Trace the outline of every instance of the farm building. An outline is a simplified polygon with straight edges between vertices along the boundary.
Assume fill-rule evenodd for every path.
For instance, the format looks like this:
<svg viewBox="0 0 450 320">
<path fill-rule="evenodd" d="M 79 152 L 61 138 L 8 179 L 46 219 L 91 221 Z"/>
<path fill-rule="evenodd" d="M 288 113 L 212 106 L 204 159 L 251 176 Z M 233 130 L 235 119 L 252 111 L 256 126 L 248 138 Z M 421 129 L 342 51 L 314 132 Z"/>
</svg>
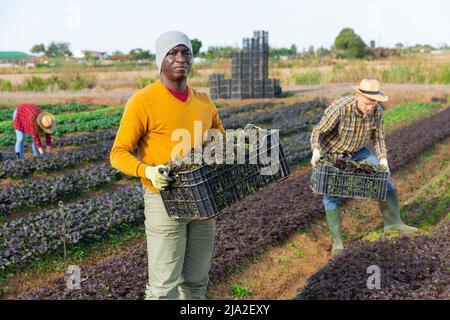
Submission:
<svg viewBox="0 0 450 320">
<path fill-rule="evenodd" d="M 25 65 L 29 64 L 34 63 L 35 58 L 23 52 L 17 51 L 0 51 L 0 67 L 11 67 L 19 65 Z"/>
</svg>

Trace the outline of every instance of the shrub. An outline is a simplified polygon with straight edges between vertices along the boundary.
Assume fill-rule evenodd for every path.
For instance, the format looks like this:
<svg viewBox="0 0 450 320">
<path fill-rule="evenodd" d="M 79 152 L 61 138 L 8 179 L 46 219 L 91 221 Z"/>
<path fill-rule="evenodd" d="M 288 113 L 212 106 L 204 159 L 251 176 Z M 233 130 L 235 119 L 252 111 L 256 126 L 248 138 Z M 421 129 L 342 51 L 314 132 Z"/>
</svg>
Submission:
<svg viewBox="0 0 450 320">
<path fill-rule="evenodd" d="M 359 35 L 356 34 L 353 29 L 347 28 L 343 28 L 335 40 L 333 48 L 339 57 L 345 57 L 351 59 L 359 58 L 363 58 L 366 46 L 366 45 Z"/>
<path fill-rule="evenodd" d="M 29 78 L 26 78 L 24 82 L 20 87 L 21 90 L 26 91 L 45 91 L 48 85 L 48 81 L 42 78 L 35 76 L 33 76 Z"/>
<path fill-rule="evenodd" d="M 94 85 L 94 79 L 86 77 L 82 77 L 79 73 L 74 74 L 76 75 L 69 75 L 70 90 L 75 91 L 93 87 Z"/>
<path fill-rule="evenodd" d="M 67 74 L 62 77 L 56 76 L 52 76 L 47 79 L 35 76 L 25 79 L 24 83 L 18 87 L 24 91 L 34 91 L 57 90 L 70 90 L 75 91 L 94 87 L 94 79 L 91 77 L 84 77 L 77 73 L 74 74 Z"/>
<path fill-rule="evenodd" d="M 47 86 L 50 87 L 51 90 L 66 90 L 70 87 L 69 86 L 68 82 L 56 76 L 53 76 L 47 79 Z"/>
<path fill-rule="evenodd" d="M 135 81 L 135 86 L 141 89 L 145 87 L 149 84 L 153 83 L 154 81 L 153 79 L 149 77 L 141 76 L 142 77 L 138 77 Z"/>
<path fill-rule="evenodd" d="M 441 70 L 441 79 L 440 83 L 446 84 L 450 84 L 450 64 L 446 64 Z"/>
<path fill-rule="evenodd" d="M 12 88 L 11 83 L 9 80 L 1 79 L 0 80 L 0 91 L 11 91 Z"/>
<path fill-rule="evenodd" d="M 320 84 L 321 82 L 321 76 L 320 72 L 316 71 L 307 71 L 302 73 L 294 74 L 293 77 L 295 84 L 299 85 L 303 85 Z"/>
</svg>

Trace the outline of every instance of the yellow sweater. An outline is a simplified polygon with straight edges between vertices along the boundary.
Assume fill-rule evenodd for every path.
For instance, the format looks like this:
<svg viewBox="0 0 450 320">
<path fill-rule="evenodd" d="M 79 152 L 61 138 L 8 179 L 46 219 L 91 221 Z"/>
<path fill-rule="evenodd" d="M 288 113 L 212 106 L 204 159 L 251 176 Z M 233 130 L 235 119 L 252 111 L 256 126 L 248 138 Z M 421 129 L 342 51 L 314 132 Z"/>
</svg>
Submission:
<svg viewBox="0 0 450 320">
<path fill-rule="evenodd" d="M 200 93 L 189 87 L 188 99 L 184 102 L 180 101 L 171 94 L 160 80 L 136 92 L 127 102 L 124 111 L 110 156 L 111 166 L 130 176 L 140 177 L 143 185 L 153 191 L 158 192 L 152 185 L 151 181 L 145 178 L 145 168 L 149 165 L 156 165 L 163 164 L 171 160 L 172 149 L 181 142 L 171 140 L 173 131 L 177 129 L 183 129 L 190 133 L 191 139 L 190 147 L 194 147 L 198 142 L 194 137 L 194 121 L 200 121 L 202 134 L 210 128 L 215 128 L 224 132 L 216 107 L 207 94 Z M 133 152 L 137 145 L 141 160 L 137 159 Z"/>
</svg>

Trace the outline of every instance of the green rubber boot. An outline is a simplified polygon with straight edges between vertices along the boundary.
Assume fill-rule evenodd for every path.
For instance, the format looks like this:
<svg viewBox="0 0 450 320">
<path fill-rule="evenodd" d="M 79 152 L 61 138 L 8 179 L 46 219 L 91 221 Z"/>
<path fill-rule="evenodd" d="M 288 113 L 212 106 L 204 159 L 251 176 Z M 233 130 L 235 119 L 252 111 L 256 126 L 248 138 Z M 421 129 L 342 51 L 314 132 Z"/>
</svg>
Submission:
<svg viewBox="0 0 450 320">
<path fill-rule="evenodd" d="M 326 210 L 326 215 L 329 229 L 333 239 L 332 253 L 333 255 L 341 253 L 343 250 L 343 244 L 341 226 L 340 218 L 339 209 L 329 209 L 331 210 Z"/>
<path fill-rule="evenodd" d="M 407 234 L 416 233 L 418 230 L 417 228 L 408 226 L 402 222 L 399 212 L 399 202 L 397 190 L 392 191 L 388 191 L 386 197 L 386 201 L 379 201 L 379 207 L 384 219 L 384 231 L 398 231 Z"/>
</svg>

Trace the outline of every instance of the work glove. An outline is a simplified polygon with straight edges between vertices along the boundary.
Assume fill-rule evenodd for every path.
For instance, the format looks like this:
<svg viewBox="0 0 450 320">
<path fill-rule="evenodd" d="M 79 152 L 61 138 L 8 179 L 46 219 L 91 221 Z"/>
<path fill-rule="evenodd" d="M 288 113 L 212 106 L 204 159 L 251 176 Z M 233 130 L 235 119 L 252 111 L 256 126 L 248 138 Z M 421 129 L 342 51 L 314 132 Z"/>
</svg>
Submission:
<svg viewBox="0 0 450 320">
<path fill-rule="evenodd" d="M 387 171 L 391 171 L 389 169 L 387 158 L 384 157 L 380 159 L 380 165 L 384 166 L 385 168 L 386 166 Z"/>
<path fill-rule="evenodd" d="M 321 157 L 320 150 L 316 148 L 314 148 L 313 151 L 313 153 L 311 161 L 311 165 L 314 167 L 315 167 L 317 163 L 320 159 Z"/>
<path fill-rule="evenodd" d="M 169 173 L 169 169 L 167 166 L 161 165 L 157 165 L 159 166 L 147 166 L 145 169 L 145 177 L 151 181 L 153 186 L 159 190 L 164 190 L 169 184 L 169 182 L 173 180 L 173 178 L 169 176 L 168 171 Z"/>
</svg>

